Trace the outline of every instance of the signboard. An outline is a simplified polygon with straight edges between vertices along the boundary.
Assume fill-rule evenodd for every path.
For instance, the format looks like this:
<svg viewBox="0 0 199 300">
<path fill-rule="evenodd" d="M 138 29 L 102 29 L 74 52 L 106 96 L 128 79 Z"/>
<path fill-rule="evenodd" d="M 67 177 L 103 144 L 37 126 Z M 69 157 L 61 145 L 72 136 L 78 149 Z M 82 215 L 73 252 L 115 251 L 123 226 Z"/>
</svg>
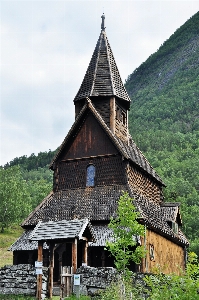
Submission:
<svg viewBox="0 0 199 300">
<path fill-rule="evenodd" d="M 42 268 L 43 266 L 43 262 L 37 261 L 35 261 L 35 268 Z"/>
<path fill-rule="evenodd" d="M 44 274 L 42 272 L 42 268 L 36 268 L 36 275 Z"/>
<path fill-rule="evenodd" d="M 75 285 L 79 286 L 80 284 L 80 274 L 78 274 L 76 275 L 75 273 L 74 278 L 74 285 Z"/>
</svg>

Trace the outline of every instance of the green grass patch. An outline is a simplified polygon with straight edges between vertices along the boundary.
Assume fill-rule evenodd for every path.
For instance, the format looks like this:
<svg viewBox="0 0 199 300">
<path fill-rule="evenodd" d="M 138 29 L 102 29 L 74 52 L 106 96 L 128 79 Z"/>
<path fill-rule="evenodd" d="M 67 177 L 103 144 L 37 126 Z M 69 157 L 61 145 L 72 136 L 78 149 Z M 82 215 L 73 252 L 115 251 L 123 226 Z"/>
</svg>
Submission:
<svg viewBox="0 0 199 300">
<path fill-rule="evenodd" d="M 80 296 L 80 298 L 78 298 L 74 295 L 71 296 L 64 299 L 67 300 L 77 300 L 75 299 L 84 300 L 89 300 L 92 299 L 88 296 Z"/>
<path fill-rule="evenodd" d="M 20 295 L 0 295 L 0 300 L 33 300 L 37 299 L 35 297 Z"/>
<path fill-rule="evenodd" d="M 14 226 L 13 224 L 13 226 L 7 229 L 2 233 L 0 231 L 0 267 L 2 267 L 5 265 L 12 265 L 13 263 L 13 253 L 10 251 L 8 251 L 8 248 L 15 242 L 18 237 L 22 234 L 23 230 L 20 226 L 16 225 Z M 7 298 L 2 298 L 5 299 Z M 7 299 L 9 299 L 8 297 Z M 1 297 L 0 299 L 1 300 Z"/>
<path fill-rule="evenodd" d="M 0 300 L 36 300 L 36 298 L 34 297 L 22 295 L 0 295 Z M 91 297 L 84 296 L 80 296 L 80 298 L 75 298 L 77 297 L 73 295 L 74 296 L 72 296 L 64 299 L 69 300 L 77 300 L 75 299 L 84 300 L 89 300 L 90 298 Z M 53 296 L 52 300 L 60 300 L 60 297 L 58 296 Z"/>
</svg>

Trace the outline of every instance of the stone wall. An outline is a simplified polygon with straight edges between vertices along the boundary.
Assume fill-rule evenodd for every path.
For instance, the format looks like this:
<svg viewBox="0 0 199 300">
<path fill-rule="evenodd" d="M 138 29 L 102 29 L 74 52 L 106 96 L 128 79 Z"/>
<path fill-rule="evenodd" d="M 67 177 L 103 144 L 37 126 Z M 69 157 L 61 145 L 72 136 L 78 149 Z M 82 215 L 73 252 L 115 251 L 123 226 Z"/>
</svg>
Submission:
<svg viewBox="0 0 199 300">
<path fill-rule="evenodd" d="M 78 286 L 74 286 L 73 288 L 73 292 L 77 295 L 90 295 L 91 297 L 96 295 L 101 291 L 99 290 L 103 290 L 107 287 L 110 286 L 111 283 L 118 280 L 120 276 L 117 271 L 117 270 L 111 267 L 99 267 L 101 268 L 87 267 L 83 266 L 79 268 L 78 268 L 76 272 L 76 274 L 80 274 L 81 278 L 81 283 L 79 287 Z M 141 294 L 139 294 L 142 298 L 143 299 L 147 299 L 147 296 L 142 292 L 141 291 L 140 287 L 144 288 L 143 289 L 147 288 L 146 284 L 143 279 L 144 278 L 146 274 L 142 273 L 133 273 L 132 276 L 132 286 L 133 286 L 140 290 Z M 149 273 L 146 275 L 150 275 Z"/>
<path fill-rule="evenodd" d="M 117 270 L 111 267 L 100 267 L 96 268 L 92 267 L 87 267 L 83 266 L 79 268 L 78 268 L 76 272 L 76 274 L 80 274 L 81 276 L 81 282 L 80 287 L 76 286 L 74 286 L 74 293 L 76 294 L 78 293 L 82 295 L 93 295 L 100 290 L 104 289 L 108 286 L 114 281 L 117 280 L 118 275 Z"/>
<path fill-rule="evenodd" d="M 37 276 L 35 272 L 35 268 L 32 265 L 28 264 L 18 264 L 20 265 L 15 265 L 5 266 L 2 268 L 0 268 L 0 294 L 16 294 L 14 295 L 20 294 L 34 296 L 36 295 L 37 281 Z M 43 268 L 42 285 L 42 299 L 44 299 L 46 295 L 47 291 L 47 280 L 48 268 Z"/>
</svg>

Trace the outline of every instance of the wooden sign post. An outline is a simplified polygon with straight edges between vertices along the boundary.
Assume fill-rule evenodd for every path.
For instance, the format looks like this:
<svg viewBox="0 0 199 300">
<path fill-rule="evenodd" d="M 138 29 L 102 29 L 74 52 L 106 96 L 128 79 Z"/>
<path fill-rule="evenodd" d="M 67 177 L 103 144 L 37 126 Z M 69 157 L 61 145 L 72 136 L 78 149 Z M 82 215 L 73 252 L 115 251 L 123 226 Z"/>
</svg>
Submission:
<svg viewBox="0 0 199 300">
<path fill-rule="evenodd" d="M 37 291 L 36 298 L 40 300 L 41 300 L 42 286 L 42 268 L 41 270 L 41 274 L 37 274 Z M 43 260 L 43 243 L 42 241 L 38 241 L 38 262 L 42 262 Z"/>
</svg>

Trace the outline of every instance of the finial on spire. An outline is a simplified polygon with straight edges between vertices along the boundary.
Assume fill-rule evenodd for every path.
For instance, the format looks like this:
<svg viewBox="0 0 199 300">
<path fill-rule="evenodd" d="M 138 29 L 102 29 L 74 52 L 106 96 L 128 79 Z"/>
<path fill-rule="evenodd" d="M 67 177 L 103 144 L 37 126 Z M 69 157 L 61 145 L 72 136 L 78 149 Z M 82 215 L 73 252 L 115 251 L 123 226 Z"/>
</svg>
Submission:
<svg viewBox="0 0 199 300">
<path fill-rule="evenodd" d="M 103 12 L 103 15 L 100 17 L 102 18 L 101 29 L 103 31 L 105 31 L 105 27 L 106 29 L 105 24 L 105 16 Z"/>
</svg>

